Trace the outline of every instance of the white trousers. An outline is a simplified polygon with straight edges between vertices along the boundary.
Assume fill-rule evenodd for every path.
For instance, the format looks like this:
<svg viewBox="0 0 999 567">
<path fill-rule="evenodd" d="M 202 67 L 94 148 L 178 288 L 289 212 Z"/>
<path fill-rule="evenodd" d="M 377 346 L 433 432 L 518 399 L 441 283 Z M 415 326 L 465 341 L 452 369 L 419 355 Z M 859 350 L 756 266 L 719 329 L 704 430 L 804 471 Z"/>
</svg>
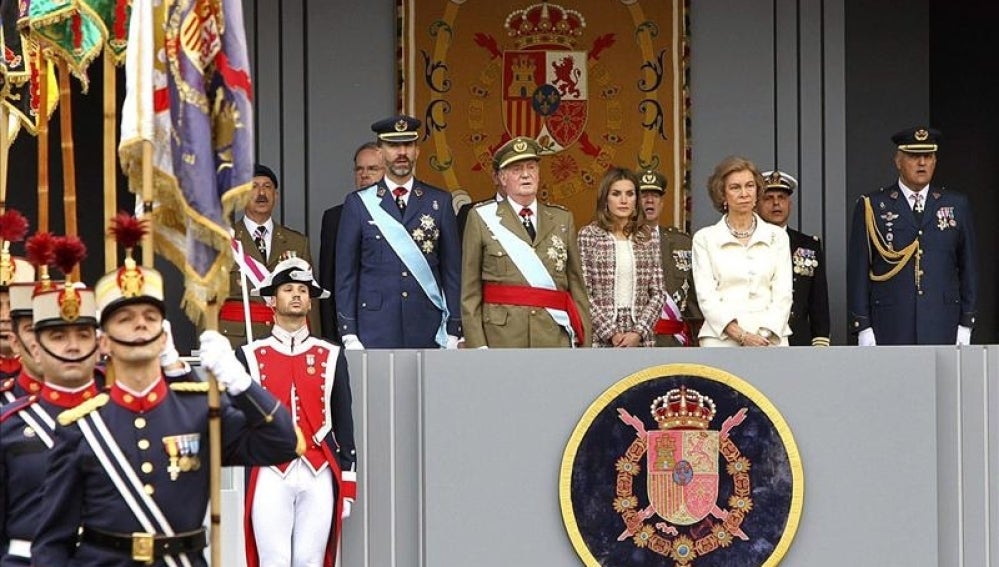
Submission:
<svg viewBox="0 0 999 567">
<path fill-rule="evenodd" d="M 331 470 L 327 467 L 317 474 L 299 458 L 291 464 L 283 478 L 274 469 L 262 467 L 258 472 L 252 511 L 253 531 L 261 567 L 322 567 L 333 521 L 334 507 L 333 482 Z"/>
</svg>

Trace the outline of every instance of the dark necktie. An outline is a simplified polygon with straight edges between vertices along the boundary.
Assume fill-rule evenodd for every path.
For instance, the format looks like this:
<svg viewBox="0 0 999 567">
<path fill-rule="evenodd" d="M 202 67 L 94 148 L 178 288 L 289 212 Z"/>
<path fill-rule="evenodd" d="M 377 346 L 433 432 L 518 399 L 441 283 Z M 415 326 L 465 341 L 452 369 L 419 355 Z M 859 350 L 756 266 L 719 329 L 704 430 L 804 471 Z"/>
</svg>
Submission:
<svg viewBox="0 0 999 567">
<path fill-rule="evenodd" d="M 522 218 L 522 222 L 533 243 L 536 237 L 536 231 L 533 223 L 531 219 L 533 212 L 529 207 L 523 207 L 519 214 Z"/>
<path fill-rule="evenodd" d="M 402 187 L 398 187 L 392 191 L 396 199 L 396 203 L 400 210 L 400 212 L 404 212 L 406 208 L 406 203 L 403 198 L 408 192 L 407 188 Z"/>
<path fill-rule="evenodd" d="M 265 226 L 262 225 L 257 227 L 253 237 L 254 242 L 263 259 L 267 261 L 267 247 L 265 238 L 267 231 Z"/>
</svg>

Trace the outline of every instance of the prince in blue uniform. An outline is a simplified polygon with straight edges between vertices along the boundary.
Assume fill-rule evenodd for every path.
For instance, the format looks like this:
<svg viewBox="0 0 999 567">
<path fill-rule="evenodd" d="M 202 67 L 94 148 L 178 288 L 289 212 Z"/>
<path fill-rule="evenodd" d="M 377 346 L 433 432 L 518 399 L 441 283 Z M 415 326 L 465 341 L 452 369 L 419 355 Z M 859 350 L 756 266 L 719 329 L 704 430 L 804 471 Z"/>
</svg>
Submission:
<svg viewBox="0 0 999 567">
<path fill-rule="evenodd" d="M 202 552 L 207 542 L 203 525 L 209 494 L 209 456 L 207 386 L 205 382 L 166 383 L 158 360 L 164 347 L 162 278 L 154 270 L 138 267 L 129 259 L 124 267 L 103 277 L 96 287 L 102 332 L 100 348 L 109 353 L 115 382 L 107 391 L 59 415 L 50 467 L 45 483 L 43 506 L 31 552 L 33 564 L 48 567 L 81 566 L 206 565 Z M 297 457 L 297 438 L 290 416 L 275 398 L 253 383 L 233 354 L 226 337 L 208 330 L 201 336 L 201 361 L 227 392 L 220 409 L 223 465 L 282 463 Z"/>
<path fill-rule="evenodd" d="M 0 551 L 0 567 L 27 566 L 31 564 L 31 545 L 41 512 L 42 488 L 55 438 L 56 419 L 60 413 L 95 397 L 103 386 L 103 376 L 95 372 L 98 345 L 94 295 L 92 290 L 65 284 L 43 289 L 40 284 L 26 310 L 16 303 L 13 316 L 16 321 L 22 320 L 26 311 L 34 339 L 30 341 L 34 355 L 24 353 L 24 366 L 33 368 L 44 381 L 37 392 L 18 399 L 8 405 L 0 416 Z"/>
<path fill-rule="evenodd" d="M 335 297 L 338 325 L 345 349 L 380 348 L 455 348 L 461 333 L 461 316 L 459 303 L 461 247 L 450 193 L 414 179 L 413 171 L 419 152 L 416 142 L 421 121 L 408 116 L 395 116 L 372 124 L 386 170 L 384 178 L 376 185 L 348 195 L 344 203 L 336 244 Z"/>
<path fill-rule="evenodd" d="M 855 206 L 850 236 L 848 262 L 848 298 L 851 330 L 858 335 L 858 342 L 861 346 L 920 344 L 969 344 L 975 317 L 977 285 L 975 240 L 971 207 L 965 195 L 932 184 L 941 133 L 931 128 L 915 127 L 895 134 L 891 139 L 897 146 L 895 164 L 900 176 L 897 182 L 863 196 Z"/>
</svg>

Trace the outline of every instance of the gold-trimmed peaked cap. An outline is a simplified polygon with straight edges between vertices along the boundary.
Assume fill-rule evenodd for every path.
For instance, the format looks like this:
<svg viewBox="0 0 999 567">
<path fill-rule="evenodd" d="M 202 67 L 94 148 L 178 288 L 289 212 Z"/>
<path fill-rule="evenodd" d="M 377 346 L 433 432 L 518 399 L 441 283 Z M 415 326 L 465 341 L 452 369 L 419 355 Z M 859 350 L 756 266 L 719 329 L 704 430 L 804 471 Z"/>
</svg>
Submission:
<svg viewBox="0 0 999 567">
<path fill-rule="evenodd" d="M 761 174 L 764 180 L 764 190 L 780 190 L 792 195 L 798 186 L 797 180 L 789 174 L 780 170 L 773 170 L 771 171 L 766 171 Z"/>
<path fill-rule="evenodd" d="M 123 265 L 104 275 L 97 283 L 95 287 L 97 306 L 101 325 L 111 313 L 122 306 L 139 303 L 151 304 L 156 307 L 165 315 L 164 291 L 162 276 L 156 269 L 137 265 L 133 257 L 133 250 L 148 229 L 147 223 L 126 213 L 119 213 L 113 220 L 109 232 L 125 250 L 125 257 Z"/>
<path fill-rule="evenodd" d="M 650 169 L 637 172 L 639 180 L 639 192 L 644 191 L 653 191 L 661 194 L 665 194 L 668 183 L 666 177 L 660 173 Z"/>
<path fill-rule="evenodd" d="M 504 144 L 494 152 L 493 161 L 494 170 L 498 171 L 514 163 L 525 160 L 540 160 L 542 148 L 534 139 L 526 137 L 515 137 Z"/>
<path fill-rule="evenodd" d="M 896 145 L 898 150 L 908 153 L 933 153 L 937 151 L 942 135 L 941 131 L 925 126 L 916 126 L 898 132 L 892 136 L 892 142 Z"/>
<path fill-rule="evenodd" d="M 259 294 L 265 297 L 272 297 L 276 295 L 279 287 L 287 283 L 298 283 L 306 285 L 309 289 L 309 297 L 325 299 L 330 297 L 330 292 L 321 287 L 314 279 L 311 265 L 303 259 L 298 257 L 291 257 L 278 263 L 272 272 L 261 283 Z"/>
<path fill-rule="evenodd" d="M 401 143 L 416 142 L 419 138 L 419 129 L 422 123 L 419 119 L 406 115 L 396 115 L 378 121 L 372 124 L 371 128 L 379 140 L 388 142 Z"/>
</svg>

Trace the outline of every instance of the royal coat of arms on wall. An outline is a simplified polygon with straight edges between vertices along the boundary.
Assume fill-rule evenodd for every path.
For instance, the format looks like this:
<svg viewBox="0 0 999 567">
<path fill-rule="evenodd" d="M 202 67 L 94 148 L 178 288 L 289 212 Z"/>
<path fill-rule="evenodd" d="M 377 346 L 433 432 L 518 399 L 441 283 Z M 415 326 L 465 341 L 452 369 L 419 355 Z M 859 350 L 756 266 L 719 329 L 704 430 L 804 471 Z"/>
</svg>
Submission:
<svg viewBox="0 0 999 567">
<path fill-rule="evenodd" d="M 493 151 L 514 136 L 532 137 L 543 147 L 540 199 L 570 207 L 579 227 L 592 219 L 600 179 L 610 166 L 658 170 L 666 176 L 668 184 L 662 223 L 683 226 L 688 216 L 689 163 L 686 28 L 686 0 L 577 0 L 560 2 L 528 0 L 399 0 L 400 60 L 400 109 L 423 120 L 418 176 L 426 181 L 477 201 L 494 195 L 490 163 Z"/>
<path fill-rule="evenodd" d="M 560 478 L 560 501 L 566 530 L 578 555 L 587 566 L 759 567 L 778 564 L 789 548 L 799 523 L 803 501 L 803 473 L 800 457 L 790 429 L 777 409 L 758 390 L 732 374 L 702 365 L 678 364 L 649 368 L 619 381 L 590 405 L 573 432 L 563 456 Z"/>
</svg>

